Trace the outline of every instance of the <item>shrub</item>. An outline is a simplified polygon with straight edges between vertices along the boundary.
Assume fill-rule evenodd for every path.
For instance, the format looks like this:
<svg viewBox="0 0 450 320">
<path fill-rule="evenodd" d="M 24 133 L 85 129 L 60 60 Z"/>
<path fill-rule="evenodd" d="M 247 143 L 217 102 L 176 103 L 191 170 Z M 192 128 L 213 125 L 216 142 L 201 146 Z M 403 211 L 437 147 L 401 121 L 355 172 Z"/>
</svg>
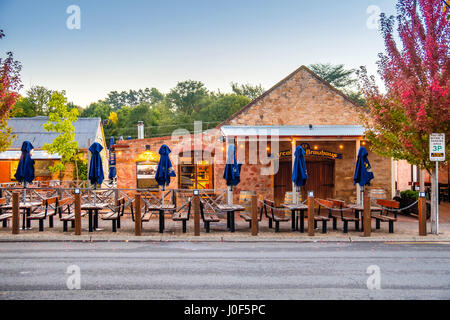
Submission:
<svg viewBox="0 0 450 320">
<path fill-rule="evenodd" d="M 418 199 L 418 191 L 409 190 L 405 190 L 400 193 L 402 199 L 414 200 L 414 201 Z"/>
</svg>

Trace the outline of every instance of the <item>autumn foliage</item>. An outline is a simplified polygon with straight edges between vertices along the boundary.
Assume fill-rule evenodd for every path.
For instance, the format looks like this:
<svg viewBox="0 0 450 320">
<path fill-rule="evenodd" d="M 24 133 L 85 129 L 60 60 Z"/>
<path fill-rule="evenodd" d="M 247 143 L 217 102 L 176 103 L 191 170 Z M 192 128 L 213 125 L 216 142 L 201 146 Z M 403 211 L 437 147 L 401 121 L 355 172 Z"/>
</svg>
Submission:
<svg viewBox="0 0 450 320">
<path fill-rule="evenodd" d="M 386 52 L 379 55 L 378 70 L 386 89 L 382 91 L 376 85 L 374 77 L 369 77 L 364 67 L 358 72 L 361 80 L 361 89 L 367 101 L 364 116 L 365 124 L 368 130 L 366 135 L 370 142 L 374 151 L 380 154 L 398 159 L 407 159 L 410 163 L 429 169 L 433 165 L 428 161 L 429 145 L 429 133 L 446 133 L 447 145 L 449 140 L 450 116 L 450 52 L 449 48 L 450 24 L 442 7 L 442 0 L 425 0 L 409 1 L 399 0 L 397 6 L 397 18 L 381 15 L 381 32 L 385 42 Z M 397 33 L 393 34 L 395 24 Z"/>
<path fill-rule="evenodd" d="M 11 143 L 10 139 L 12 135 L 11 129 L 7 127 L 6 121 L 12 108 L 19 98 L 19 94 L 18 92 L 22 86 L 20 78 L 21 65 L 20 62 L 14 60 L 13 53 L 8 51 L 6 59 L 0 58 L 0 152 L 6 150 Z M 0 39 L 4 37 L 4 33 L 0 29 Z"/>
</svg>

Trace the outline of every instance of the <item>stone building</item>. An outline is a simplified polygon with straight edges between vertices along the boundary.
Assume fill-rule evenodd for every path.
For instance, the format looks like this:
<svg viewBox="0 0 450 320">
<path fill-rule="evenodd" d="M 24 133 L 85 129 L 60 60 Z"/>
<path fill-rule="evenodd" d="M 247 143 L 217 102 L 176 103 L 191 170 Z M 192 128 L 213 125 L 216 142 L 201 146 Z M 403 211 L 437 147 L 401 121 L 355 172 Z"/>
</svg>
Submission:
<svg viewBox="0 0 450 320">
<path fill-rule="evenodd" d="M 233 143 L 236 147 L 238 160 L 243 164 L 241 171 L 241 182 L 235 189 L 235 198 L 243 190 L 252 190 L 265 197 L 280 202 L 284 200 L 285 193 L 292 190 L 291 178 L 293 162 L 292 155 L 297 145 L 302 145 L 307 151 L 306 161 L 309 177 L 307 185 L 302 191 L 304 197 L 307 190 L 313 190 L 318 197 L 343 199 L 349 201 L 356 201 L 360 194 L 353 182 L 353 175 L 359 147 L 368 143 L 364 140 L 364 130 L 360 117 L 361 107 L 322 79 L 306 67 L 302 66 L 236 113 L 213 130 L 195 135 L 121 141 L 117 145 L 116 149 L 118 177 L 118 187 L 137 188 L 139 176 L 145 177 L 144 170 L 151 170 L 145 164 L 156 165 L 158 148 L 163 144 L 167 144 L 172 150 L 171 158 L 176 168 L 177 178 L 173 179 L 169 188 L 227 189 L 222 177 L 224 168 L 227 144 Z M 383 189 L 387 197 L 393 196 L 395 191 L 394 161 L 388 158 L 380 157 L 369 151 L 369 157 L 375 177 L 371 185 L 371 189 Z M 145 153 L 153 160 L 145 162 Z M 140 164 L 144 166 L 142 170 L 137 170 Z"/>
</svg>

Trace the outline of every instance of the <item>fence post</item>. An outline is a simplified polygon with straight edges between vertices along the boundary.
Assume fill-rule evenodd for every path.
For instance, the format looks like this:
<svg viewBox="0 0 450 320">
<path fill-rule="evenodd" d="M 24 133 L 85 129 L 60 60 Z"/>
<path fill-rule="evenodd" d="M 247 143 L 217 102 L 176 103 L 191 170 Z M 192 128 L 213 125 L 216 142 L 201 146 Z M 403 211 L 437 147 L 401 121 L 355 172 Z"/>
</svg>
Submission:
<svg viewBox="0 0 450 320">
<path fill-rule="evenodd" d="M 251 217 L 252 221 L 251 223 L 252 229 L 251 227 L 252 236 L 257 236 L 258 234 L 258 209 L 257 200 L 257 196 L 256 194 L 251 196 Z"/>
<path fill-rule="evenodd" d="M 141 220 L 141 195 L 140 193 L 136 193 L 135 198 L 135 211 L 134 216 L 135 214 L 135 236 L 141 236 L 141 229 L 142 225 Z"/>
<path fill-rule="evenodd" d="M 198 195 L 195 195 L 193 199 L 194 220 L 194 235 L 196 236 L 200 236 L 200 200 Z"/>
<path fill-rule="evenodd" d="M 363 205 L 364 211 L 363 209 L 364 231 L 364 237 L 370 237 L 371 235 L 371 201 L 367 188 L 364 188 Z"/>
<path fill-rule="evenodd" d="M 77 193 L 73 196 L 75 196 L 75 221 L 74 219 L 75 227 L 75 235 L 81 235 L 81 193 Z"/>
<path fill-rule="evenodd" d="M 308 196 L 307 202 L 308 208 L 308 235 L 310 236 L 314 236 L 315 231 L 314 228 L 314 197 L 312 196 Z"/>
<path fill-rule="evenodd" d="M 63 186 L 62 185 L 57 189 L 58 198 L 60 201 L 63 197 L 63 189 L 62 191 Z"/>
<path fill-rule="evenodd" d="M 422 236 L 426 236 L 427 234 L 427 213 L 426 202 L 426 198 L 422 197 L 419 197 L 418 201 L 419 221 L 419 235 Z"/>
<path fill-rule="evenodd" d="M 114 191 L 114 204 L 117 204 L 117 202 L 119 199 L 119 189 L 116 188 Z"/>
<path fill-rule="evenodd" d="M 19 234 L 19 192 L 13 192 L 12 197 L 12 234 Z"/>
</svg>

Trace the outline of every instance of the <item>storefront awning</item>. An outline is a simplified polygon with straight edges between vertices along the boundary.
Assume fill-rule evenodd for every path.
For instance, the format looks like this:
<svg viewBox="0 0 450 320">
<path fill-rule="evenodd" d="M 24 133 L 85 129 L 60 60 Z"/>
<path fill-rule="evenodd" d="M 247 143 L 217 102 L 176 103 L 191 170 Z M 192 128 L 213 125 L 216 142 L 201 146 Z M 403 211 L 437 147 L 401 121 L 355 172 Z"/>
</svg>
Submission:
<svg viewBox="0 0 450 320">
<path fill-rule="evenodd" d="M 300 126 L 224 126 L 220 128 L 224 136 L 274 136 L 287 137 L 304 136 L 308 137 L 310 136 L 319 137 L 363 136 L 366 129 L 362 126 L 356 125 L 321 125 L 315 126 L 304 125 Z"/>
<path fill-rule="evenodd" d="M 43 150 L 34 150 L 33 152 L 32 159 L 39 160 L 57 160 L 61 159 L 61 156 L 57 154 L 50 154 L 47 152 Z M 10 150 L 3 152 L 0 153 L 0 160 L 19 160 L 21 155 L 21 151 L 19 150 L 16 151 Z"/>
</svg>

